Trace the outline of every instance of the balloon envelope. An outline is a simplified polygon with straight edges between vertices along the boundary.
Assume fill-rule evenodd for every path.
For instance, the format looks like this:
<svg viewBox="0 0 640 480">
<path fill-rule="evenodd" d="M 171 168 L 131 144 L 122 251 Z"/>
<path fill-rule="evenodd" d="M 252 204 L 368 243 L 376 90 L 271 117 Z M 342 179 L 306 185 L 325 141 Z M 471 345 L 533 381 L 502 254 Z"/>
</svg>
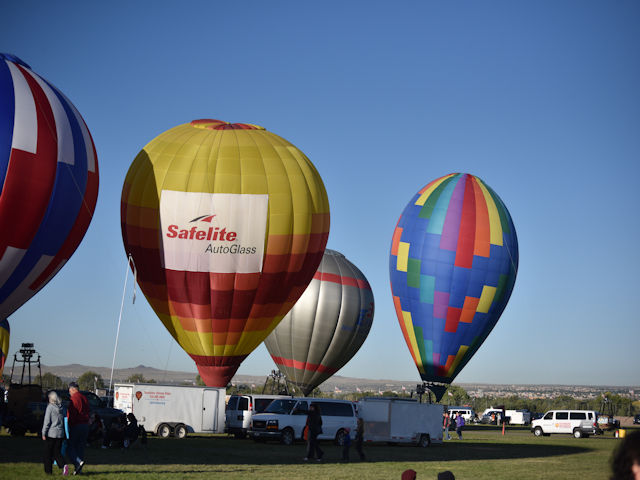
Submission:
<svg viewBox="0 0 640 480">
<path fill-rule="evenodd" d="M 303 393 L 307 395 L 346 364 L 357 352 L 365 340 L 371 328 L 374 312 L 374 298 L 370 285 L 362 272 L 339 252 L 327 249 L 324 254 L 322 261 L 310 284 L 291 310 L 265 341 L 265 345 L 279 369 L 284 373 L 288 380 L 302 389 Z"/>
<path fill-rule="evenodd" d="M 393 234 L 389 268 L 394 305 L 403 335 L 423 381 L 450 383 L 467 363 L 494 327 L 505 307 L 513 289 L 518 265 L 518 247 L 515 229 L 509 213 L 498 195 L 479 178 L 469 174 L 451 174 L 433 181 L 417 192 L 405 208 Z"/>
<path fill-rule="evenodd" d="M 1 378 L 6 360 L 9 354 L 10 327 L 7 319 L 2 319 L 4 320 L 0 320 L 0 378 Z M 0 401 L 4 401 L 4 399 L 0 399 Z"/>
<path fill-rule="evenodd" d="M 85 123 L 73 104 L 57 89 L 30 69 L 28 65 L 13 55 L 0 54 L 0 319 L 6 318 L 40 290 L 60 269 L 71 256 L 84 236 L 92 217 L 98 194 L 98 167 L 94 145 Z"/>
<path fill-rule="evenodd" d="M 226 386 L 244 358 L 259 345 L 289 310 L 304 291 L 322 258 L 329 231 L 329 205 L 324 185 L 314 166 L 302 152 L 281 137 L 251 124 L 230 124 L 217 120 L 198 120 L 168 130 L 147 144 L 131 165 L 123 186 L 121 219 L 124 244 L 137 266 L 138 282 L 148 301 L 168 331 L 195 362 L 204 382 L 211 386 Z"/>
</svg>

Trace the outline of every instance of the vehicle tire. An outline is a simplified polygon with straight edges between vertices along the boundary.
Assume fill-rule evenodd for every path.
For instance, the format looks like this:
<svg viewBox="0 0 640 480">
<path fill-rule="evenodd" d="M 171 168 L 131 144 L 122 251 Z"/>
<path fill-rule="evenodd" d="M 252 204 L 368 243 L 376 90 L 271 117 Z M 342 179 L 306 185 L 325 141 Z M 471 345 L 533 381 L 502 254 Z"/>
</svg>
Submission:
<svg viewBox="0 0 640 480">
<path fill-rule="evenodd" d="M 181 439 L 186 437 L 188 432 L 186 426 L 183 424 L 178 424 L 174 429 L 174 436 L 177 438 Z"/>
<path fill-rule="evenodd" d="M 157 434 L 159 437 L 166 438 L 170 437 L 171 433 L 171 429 L 169 425 L 165 424 L 161 424 L 158 428 L 157 430 Z"/>
<path fill-rule="evenodd" d="M 344 429 L 339 429 L 335 437 L 334 443 L 339 446 L 343 446 L 345 439 L 346 433 Z"/>
<path fill-rule="evenodd" d="M 419 447 L 420 447 L 424 448 L 430 446 L 431 442 L 430 440 L 430 436 L 427 434 L 422 434 L 419 439 L 417 445 Z"/>
<path fill-rule="evenodd" d="M 534 430 L 534 434 L 536 437 L 540 437 L 543 436 L 543 431 L 541 427 L 536 427 Z"/>
<path fill-rule="evenodd" d="M 281 442 L 281 443 L 288 446 L 293 445 L 295 439 L 293 430 L 290 428 L 286 428 L 282 431 Z"/>
<path fill-rule="evenodd" d="M 577 429 L 576 428 L 573 432 L 573 436 L 578 439 L 581 438 L 582 438 L 583 435 L 581 430 Z"/>
</svg>

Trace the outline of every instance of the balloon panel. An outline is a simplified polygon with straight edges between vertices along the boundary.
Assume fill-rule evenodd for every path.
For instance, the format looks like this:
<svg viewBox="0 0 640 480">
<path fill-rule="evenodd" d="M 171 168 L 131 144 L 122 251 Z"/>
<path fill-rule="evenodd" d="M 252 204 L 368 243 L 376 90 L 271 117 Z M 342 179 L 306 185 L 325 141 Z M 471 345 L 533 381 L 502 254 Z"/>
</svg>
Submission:
<svg viewBox="0 0 640 480">
<path fill-rule="evenodd" d="M 10 327 L 7 319 L 2 319 L 4 320 L 0 320 L 0 376 L 2 375 L 5 364 L 9 354 Z M 4 399 L 0 399 L 0 401 L 4 401 Z"/>
<path fill-rule="evenodd" d="M 301 295 L 321 260 L 329 230 L 329 205 L 323 183 L 315 168 L 302 152 L 281 137 L 250 124 L 229 124 L 215 120 L 200 120 L 173 128 L 154 139 L 137 155 L 126 177 L 122 197 L 122 231 L 126 250 L 132 254 L 138 270 L 138 282 L 154 310 L 173 337 L 194 360 L 207 385 L 226 386 L 243 359 L 260 344 Z"/>
<path fill-rule="evenodd" d="M 98 187 L 98 167 L 94 144 L 84 121 L 74 106 L 60 91 L 34 72 L 23 62 L 11 55 L 0 54 L 0 309 L 0 318 L 6 318 L 42 288 L 59 270 L 74 252 L 82 239 L 91 220 L 97 199 Z"/>
<path fill-rule="evenodd" d="M 518 247 L 515 229 L 509 213 L 500 198 L 480 178 L 467 174 L 450 174 L 428 184 L 415 195 L 403 211 L 393 235 L 389 267 L 393 300 L 403 335 L 423 380 L 450 383 L 464 366 L 490 333 L 508 302 L 515 281 L 518 263 Z"/>
<path fill-rule="evenodd" d="M 278 367 L 292 383 L 300 387 L 306 395 L 334 374 L 352 358 L 364 342 L 371 328 L 374 312 L 374 297 L 370 286 L 363 273 L 340 253 L 332 250 L 326 250 L 321 263 L 311 282 L 296 304 L 264 342 L 268 350 Z"/>
</svg>

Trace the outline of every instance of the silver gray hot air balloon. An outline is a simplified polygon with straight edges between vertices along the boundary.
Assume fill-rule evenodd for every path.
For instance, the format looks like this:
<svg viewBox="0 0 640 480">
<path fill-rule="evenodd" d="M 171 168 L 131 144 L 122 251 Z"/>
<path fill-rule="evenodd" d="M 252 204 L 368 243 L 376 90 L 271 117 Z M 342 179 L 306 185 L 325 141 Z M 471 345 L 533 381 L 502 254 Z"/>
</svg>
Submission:
<svg viewBox="0 0 640 480">
<path fill-rule="evenodd" d="M 290 382 L 297 386 L 307 395 L 346 364 L 360 348 L 369 333 L 374 315 L 374 298 L 370 285 L 362 272 L 339 252 L 326 249 L 322 261 L 312 280 L 301 297 L 269 336 L 265 340 L 265 345 L 276 364 Z"/>
</svg>

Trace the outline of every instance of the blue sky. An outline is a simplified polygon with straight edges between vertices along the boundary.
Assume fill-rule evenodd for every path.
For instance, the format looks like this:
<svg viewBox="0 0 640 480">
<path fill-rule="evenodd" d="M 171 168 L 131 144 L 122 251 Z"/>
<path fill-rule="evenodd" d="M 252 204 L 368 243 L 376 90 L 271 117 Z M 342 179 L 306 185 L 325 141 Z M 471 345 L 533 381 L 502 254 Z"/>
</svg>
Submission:
<svg viewBox="0 0 640 480">
<path fill-rule="evenodd" d="M 451 172 L 472 172 L 491 186 L 508 206 L 518 233 L 521 260 L 512 299 L 491 335 L 455 381 L 463 382 L 639 385 L 638 251 L 640 191 L 636 186 L 640 171 L 640 3 L 634 1 L 336 2 L 138 2 L 24 1 L 4 5 L 0 21 L 0 51 L 17 55 L 66 94 L 82 114 L 94 137 L 100 169 L 100 192 L 93 222 L 75 255 L 48 286 L 10 317 L 13 353 L 21 342 L 33 341 L 46 364 L 80 363 L 110 367 L 127 263 L 120 233 L 119 202 L 124 177 L 136 153 L 160 132 L 194 119 L 210 118 L 259 124 L 292 142 L 312 160 L 325 182 L 331 206 L 331 229 L 328 247 L 342 252 L 365 273 L 373 288 L 377 308 L 369 339 L 339 375 L 420 381 L 397 322 L 389 289 L 388 260 L 391 237 L 399 214 L 415 192 L 429 181 Z M 140 294 L 135 304 L 125 304 L 116 367 L 147 365 L 163 369 L 196 371 L 193 362 L 173 341 Z M 244 363 L 238 373 L 266 375 L 275 365 L 261 346 Z"/>
</svg>

